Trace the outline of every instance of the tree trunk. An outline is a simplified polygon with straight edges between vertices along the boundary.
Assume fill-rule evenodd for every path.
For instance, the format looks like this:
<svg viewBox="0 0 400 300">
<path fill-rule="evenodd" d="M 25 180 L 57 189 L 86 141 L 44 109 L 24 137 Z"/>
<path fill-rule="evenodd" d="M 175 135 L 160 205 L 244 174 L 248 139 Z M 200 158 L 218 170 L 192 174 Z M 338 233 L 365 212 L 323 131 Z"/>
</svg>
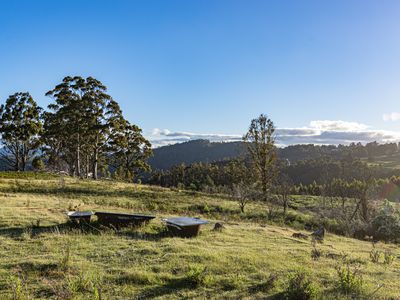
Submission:
<svg viewBox="0 0 400 300">
<path fill-rule="evenodd" d="M 286 195 L 283 195 L 283 212 L 285 216 L 286 214 L 288 205 L 287 200 L 287 199 Z"/>
<path fill-rule="evenodd" d="M 86 155 L 86 167 L 85 165 L 86 172 L 85 177 L 87 178 L 89 177 L 90 169 L 90 159 L 89 155 Z"/>
<path fill-rule="evenodd" d="M 93 157 L 93 168 L 92 173 L 93 171 L 92 178 L 95 180 L 99 179 L 98 178 L 98 154 L 99 150 L 97 145 L 98 143 L 98 136 L 96 136 L 96 144 Z"/>
<path fill-rule="evenodd" d="M 24 144 L 22 144 L 22 149 L 21 166 L 21 170 L 24 171 L 26 170 L 26 160 L 27 162 L 26 145 Z"/>
<path fill-rule="evenodd" d="M 15 159 L 15 165 L 14 167 L 15 171 L 19 171 L 19 164 L 20 158 L 19 154 L 20 156 L 19 149 L 19 143 L 16 143 Z"/>
<path fill-rule="evenodd" d="M 368 201 L 366 196 L 365 194 L 361 196 L 361 208 L 362 216 L 365 222 L 368 222 L 369 217 L 368 214 L 369 209 L 368 206 Z"/>
<path fill-rule="evenodd" d="M 78 133 L 78 142 L 77 146 L 76 161 L 76 169 L 75 167 L 76 175 L 77 177 L 81 177 L 80 162 L 80 136 Z"/>
</svg>

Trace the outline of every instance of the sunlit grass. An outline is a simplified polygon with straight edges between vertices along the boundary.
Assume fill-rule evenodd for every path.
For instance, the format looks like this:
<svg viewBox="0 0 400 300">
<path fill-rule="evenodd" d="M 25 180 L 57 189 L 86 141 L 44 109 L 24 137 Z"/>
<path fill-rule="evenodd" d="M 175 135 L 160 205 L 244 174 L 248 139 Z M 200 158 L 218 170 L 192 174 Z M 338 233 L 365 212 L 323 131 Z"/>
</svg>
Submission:
<svg viewBox="0 0 400 300">
<path fill-rule="evenodd" d="M 272 225 L 250 216 L 265 213 L 266 209 L 262 203 L 251 204 L 248 208 L 248 215 L 241 216 L 237 203 L 228 199 L 201 194 L 107 181 L 96 182 L 67 179 L 64 185 L 56 178 L 51 180 L 31 179 L 0 179 L 0 298 L 12 297 L 19 285 L 22 294 L 32 298 L 93 299 L 100 294 L 104 298 L 116 299 L 149 298 L 264 298 L 269 295 L 279 297 L 286 287 L 288 273 L 301 267 L 309 271 L 313 280 L 319 285 L 327 298 L 338 298 L 336 267 L 344 259 L 360 266 L 365 283 L 365 295 L 369 295 L 380 285 L 384 285 L 374 296 L 382 299 L 399 297 L 398 284 L 400 277 L 400 252 L 396 245 L 376 245 L 380 250 L 389 249 L 396 255 L 395 261 L 390 265 L 372 263 L 369 257 L 372 247 L 371 243 L 328 234 L 323 244 L 316 245 L 323 253 L 319 260 L 311 259 L 312 246 L 310 241 L 292 238 L 294 229 Z M 117 231 L 95 227 L 83 231 L 65 226 L 66 218 L 64 212 L 72 207 L 76 207 L 82 210 L 104 210 L 155 214 L 159 217 L 143 228 L 127 228 Z M 174 215 L 189 215 L 202 217 L 210 220 L 211 224 L 203 227 L 199 237 L 190 239 L 167 236 L 160 218 Z M 222 232 L 212 231 L 213 224 L 221 220 L 226 226 Z M 310 205 L 311 200 L 307 198 L 295 201 L 299 205 Z M 271 275 L 276 277 L 274 284 L 269 286 Z"/>
</svg>

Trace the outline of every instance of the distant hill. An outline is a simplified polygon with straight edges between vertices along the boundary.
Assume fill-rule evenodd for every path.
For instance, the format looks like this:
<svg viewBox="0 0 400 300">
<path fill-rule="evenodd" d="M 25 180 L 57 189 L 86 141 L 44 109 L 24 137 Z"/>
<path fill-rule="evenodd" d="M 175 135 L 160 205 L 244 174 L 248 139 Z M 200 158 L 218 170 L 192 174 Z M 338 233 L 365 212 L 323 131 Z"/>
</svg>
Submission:
<svg viewBox="0 0 400 300">
<path fill-rule="evenodd" d="M 183 163 L 187 165 L 198 162 L 208 163 L 227 160 L 246 154 L 246 149 L 243 142 L 211 142 L 208 140 L 195 140 L 182 143 L 165 146 L 154 149 L 154 156 L 147 160 L 153 169 L 161 169 L 165 170 L 170 168 L 175 165 Z M 307 159 L 314 159 L 326 156 L 335 157 L 340 156 L 340 152 L 336 146 L 296 145 L 278 149 L 278 155 L 283 159 L 287 159 L 291 162 Z"/>
<path fill-rule="evenodd" d="M 245 152 L 245 145 L 241 142 L 211 142 L 207 140 L 196 140 L 187 142 L 165 146 L 154 149 L 154 156 L 147 160 L 153 169 L 161 169 L 165 170 L 175 165 L 183 163 L 187 165 L 197 162 L 211 163 L 216 161 L 227 160 L 237 157 Z"/>
<path fill-rule="evenodd" d="M 335 159 L 339 159 L 350 156 L 367 160 L 371 163 L 375 163 L 393 167 L 400 165 L 400 148 L 396 143 L 380 144 L 373 142 L 365 145 L 357 144 L 351 144 L 347 146 L 341 145 L 321 145 L 305 144 L 293 145 L 278 149 L 278 155 L 281 159 L 285 159 L 292 163 L 303 160 L 316 159 L 323 157 L 329 157 Z M 165 146 L 154 149 L 154 155 L 148 161 L 152 168 L 165 170 L 182 163 L 187 165 L 198 162 L 208 163 L 227 160 L 237 157 L 246 153 L 245 145 L 241 142 L 211 142 L 207 140 L 195 140 L 182 143 Z"/>
</svg>

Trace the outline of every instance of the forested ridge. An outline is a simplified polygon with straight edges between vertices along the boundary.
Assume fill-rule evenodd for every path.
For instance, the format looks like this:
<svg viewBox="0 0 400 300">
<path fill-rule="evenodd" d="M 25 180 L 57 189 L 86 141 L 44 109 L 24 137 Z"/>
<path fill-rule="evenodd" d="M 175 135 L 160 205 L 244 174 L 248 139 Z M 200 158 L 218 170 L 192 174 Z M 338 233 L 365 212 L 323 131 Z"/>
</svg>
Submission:
<svg viewBox="0 0 400 300">
<path fill-rule="evenodd" d="M 246 149 L 243 142 L 211 142 L 207 140 L 195 140 L 172 145 L 163 146 L 153 149 L 154 155 L 147 160 L 153 169 L 167 170 L 173 166 L 184 163 L 186 165 L 199 162 L 206 163 L 210 163 L 220 161 L 224 161 L 241 156 L 246 155 Z M 282 159 L 287 159 L 289 163 L 295 163 L 299 161 L 324 158 L 331 158 L 336 160 L 349 157 L 363 159 L 372 162 L 376 161 L 379 157 L 383 156 L 390 157 L 399 154 L 400 145 L 396 143 L 392 143 L 380 144 L 376 142 L 372 142 L 365 145 L 358 143 L 353 143 L 349 145 L 322 145 L 306 144 L 292 145 L 285 147 L 277 148 L 278 156 Z M 398 159 L 400 164 L 400 156 Z"/>
</svg>

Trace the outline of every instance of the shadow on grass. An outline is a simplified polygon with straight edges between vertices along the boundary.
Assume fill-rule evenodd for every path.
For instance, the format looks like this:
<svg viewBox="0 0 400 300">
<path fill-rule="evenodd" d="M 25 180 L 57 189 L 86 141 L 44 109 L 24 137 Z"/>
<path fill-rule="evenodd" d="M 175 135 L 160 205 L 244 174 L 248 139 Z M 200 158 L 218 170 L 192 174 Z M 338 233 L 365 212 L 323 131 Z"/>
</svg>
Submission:
<svg viewBox="0 0 400 300">
<path fill-rule="evenodd" d="M 0 192 L 7 193 L 25 193 L 34 194 L 51 195 L 55 195 L 63 197 L 70 197 L 74 195 L 79 196 L 85 195 L 92 196 L 124 197 L 135 198 L 147 198 L 154 199 L 159 198 L 160 193 L 156 191 L 150 189 L 145 191 L 133 189 L 120 189 L 116 190 L 110 189 L 103 189 L 95 186 L 95 187 L 86 185 L 84 186 L 70 186 L 60 187 L 56 186 L 52 187 L 41 186 L 37 185 L 20 184 L 16 186 L 12 186 L 4 187 L 0 188 Z M 163 192 L 163 198 L 166 196 Z"/>
<path fill-rule="evenodd" d="M 96 222 L 92 222 L 89 224 L 76 225 L 68 222 L 55 225 L 45 226 L 32 226 L 12 228 L 13 227 L 0 228 L 0 236 L 8 237 L 19 240 L 23 239 L 24 237 L 35 238 L 43 234 L 49 233 L 62 234 L 80 234 L 84 235 L 86 234 L 97 235 L 112 234 L 138 240 L 151 240 L 156 241 L 169 236 L 167 231 L 161 227 L 159 231 L 153 232 L 144 232 L 140 230 L 140 226 L 130 226 L 121 228 L 109 227 L 104 226 Z"/>
<path fill-rule="evenodd" d="M 144 291 L 140 294 L 138 295 L 138 299 L 152 299 L 158 297 L 165 296 L 176 293 L 181 290 L 195 288 L 191 282 L 185 277 L 181 277 L 179 278 L 175 278 L 167 280 L 168 281 L 164 284 L 159 286 L 149 288 Z"/>
</svg>

